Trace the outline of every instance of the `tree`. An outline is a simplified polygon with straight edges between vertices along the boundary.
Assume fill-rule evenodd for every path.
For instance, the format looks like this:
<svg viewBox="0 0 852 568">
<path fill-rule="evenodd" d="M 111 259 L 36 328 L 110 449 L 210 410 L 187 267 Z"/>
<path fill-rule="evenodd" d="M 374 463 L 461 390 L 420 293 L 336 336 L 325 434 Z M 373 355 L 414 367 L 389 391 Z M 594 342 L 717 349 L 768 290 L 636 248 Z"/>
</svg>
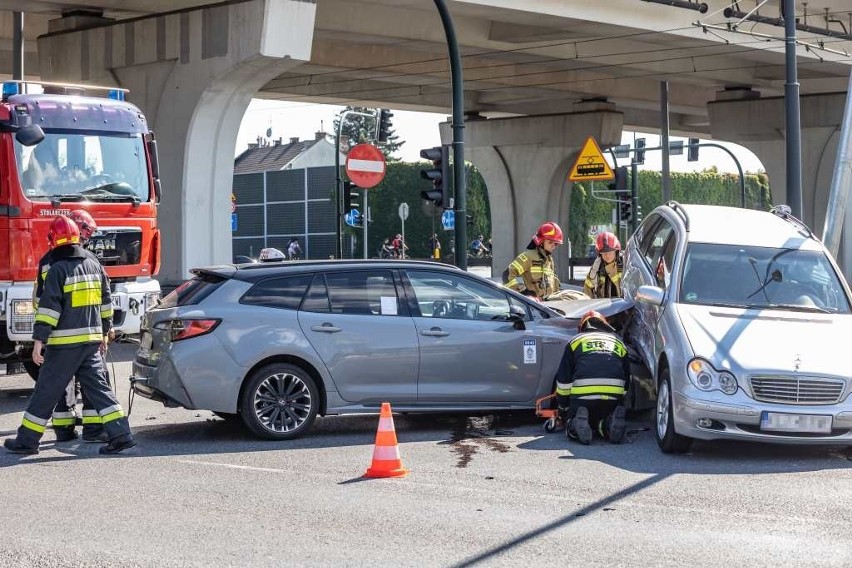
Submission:
<svg viewBox="0 0 852 568">
<path fill-rule="evenodd" d="M 355 115 L 349 115 L 344 120 L 341 130 L 341 140 L 348 139 L 350 147 L 360 143 L 372 143 L 377 145 L 382 151 L 388 161 L 398 160 L 392 154 L 406 142 L 400 140 L 392 126 L 389 131 L 387 142 L 378 145 L 375 140 L 376 132 L 376 120 L 370 117 Z M 377 110 L 372 108 L 347 106 L 344 111 L 354 111 L 367 114 L 374 114 Z M 342 113 L 334 118 L 333 127 L 336 134 Z M 344 153 L 349 150 L 341 144 L 341 148 Z"/>
</svg>

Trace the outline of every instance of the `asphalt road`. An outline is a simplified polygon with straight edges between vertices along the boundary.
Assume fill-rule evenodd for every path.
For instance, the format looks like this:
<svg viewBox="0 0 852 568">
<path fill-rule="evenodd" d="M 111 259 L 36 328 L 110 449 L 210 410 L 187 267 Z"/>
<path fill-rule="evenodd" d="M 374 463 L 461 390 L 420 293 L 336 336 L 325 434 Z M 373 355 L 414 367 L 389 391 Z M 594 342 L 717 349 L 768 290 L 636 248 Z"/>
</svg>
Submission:
<svg viewBox="0 0 852 568">
<path fill-rule="evenodd" d="M 20 458 L 0 451 L 0 566 L 472 566 L 566 565 L 589 566 L 851 566 L 852 562 L 852 454 L 847 449 L 699 443 L 685 456 L 663 456 L 642 422 L 631 422 L 630 443 L 618 447 L 597 442 L 588 448 L 568 443 L 561 434 L 545 435 L 539 422 L 527 413 L 494 417 L 442 416 L 395 416 L 402 460 L 411 473 L 399 479 L 364 480 L 361 476 L 370 464 L 377 417 L 334 417 L 319 419 L 310 434 L 291 443 L 254 440 L 241 426 L 214 417 L 210 412 L 173 409 L 136 397 L 130 420 L 141 445 L 125 456 L 99 457 L 96 445 L 74 442 L 55 444 L 48 432 L 39 455 Z M 29 377 L 0 377 L 0 437 L 13 436 L 31 390 Z M 110 351 L 121 400 L 126 403 L 132 345 L 117 345 Z"/>
</svg>

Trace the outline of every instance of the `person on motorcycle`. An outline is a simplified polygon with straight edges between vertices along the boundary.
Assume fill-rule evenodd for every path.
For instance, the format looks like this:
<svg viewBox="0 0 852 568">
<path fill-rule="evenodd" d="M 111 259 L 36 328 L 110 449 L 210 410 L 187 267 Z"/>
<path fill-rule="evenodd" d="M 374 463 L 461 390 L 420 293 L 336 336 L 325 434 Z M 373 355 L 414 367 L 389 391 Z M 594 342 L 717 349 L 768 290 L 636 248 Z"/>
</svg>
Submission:
<svg viewBox="0 0 852 568">
<path fill-rule="evenodd" d="M 595 249 L 598 255 L 591 266 L 584 283 L 584 291 L 590 298 L 609 298 L 621 296 L 621 285 L 623 269 L 623 261 L 621 251 L 621 245 L 617 237 L 613 233 L 604 231 L 598 234 L 595 243 Z"/>
<path fill-rule="evenodd" d="M 623 440 L 626 429 L 624 400 L 630 375 L 630 364 L 626 347 L 604 316 L 595 311 L 589 311 L 582 318 L 578 327 L 580 333 L 572 338 L 566 347 L 555 378 L 558 405 L 566 425 L 566 436 L 586 445 L 591 442 L 594 428 L 601 437 L 613 443 L 619 443 Z"/>
<path fill-rule="evenodd" d="M 520 253 L 509 265 L 507 270 L 504 274 L 505 286 L 523 294 L 540 299 L 545 299 L 550 295 L 559 292 L 561 284 L 556 274 L 553 253 L 557 247 L 563 243 L 563 231 L 555 222 L 547 221 L 540 226 L 524 252 Z"/>
</svg>

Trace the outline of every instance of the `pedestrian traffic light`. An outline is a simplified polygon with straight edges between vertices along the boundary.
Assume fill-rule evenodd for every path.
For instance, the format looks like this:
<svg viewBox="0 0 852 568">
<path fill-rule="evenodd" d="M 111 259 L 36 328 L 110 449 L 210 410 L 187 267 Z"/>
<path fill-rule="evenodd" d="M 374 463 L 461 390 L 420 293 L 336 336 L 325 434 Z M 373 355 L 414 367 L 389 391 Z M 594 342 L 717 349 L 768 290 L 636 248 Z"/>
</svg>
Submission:
<svg viewBox="0 0 852 568">
<path fill-rule="evenodd" d="M 421 177 L 432 182 L 432 189 L 420 192 L 424 200 L 430 201 L 445 209 L 450 209 L 449 182 L 449 147 L 445 145 L 436 147 L 421 150 L 420 157 L 432 162 L 432 169 L 421 169 Z"/>
<path fill-rule="evenodd" d="M 636 164 L 644 164 L 645 157 L 645 153 L 646 141 L 644 138 L 639 138 L 635 140 L 635 148 L 634 159 Z"/>
<path fill-rule="evenodd" d="M 700 140 L 697 138 L 689 138 L 688 143 L 687 158 L 689 162 L 698 161 L 699 150 L 699 146 Z"/>
<path fill-rule="evenodd" d="M 379 109 L 377 120 L 377 129 L 376 140 L 381 143 L 385 143 L 388 141 L 391 124 L 391 117 L 394 115 L 387 109 Z"/>
</svg>

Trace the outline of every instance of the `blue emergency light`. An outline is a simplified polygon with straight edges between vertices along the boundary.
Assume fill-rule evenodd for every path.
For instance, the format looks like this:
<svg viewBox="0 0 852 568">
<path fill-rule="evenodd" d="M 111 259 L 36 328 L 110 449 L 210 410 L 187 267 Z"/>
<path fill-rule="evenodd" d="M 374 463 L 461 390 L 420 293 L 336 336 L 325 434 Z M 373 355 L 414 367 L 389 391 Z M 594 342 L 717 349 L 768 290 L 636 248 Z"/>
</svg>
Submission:
<svg viewBox="0 0 852 568">
<path fill-rule="evenodd" d="M 108 98 L 114 100 L 121 101 L 125 101 L 125 91 L 118 89 L 112 89 L 108 91 Z"/>
<path fill-rule="evenodd" d="M 2 97 L 4 100 L 11 96 L 16 95 L 21 93 L 21 87 L 20 83 L 12 81 L 13 82 L 3 82 L 2 87 Z"/>
</svg>

